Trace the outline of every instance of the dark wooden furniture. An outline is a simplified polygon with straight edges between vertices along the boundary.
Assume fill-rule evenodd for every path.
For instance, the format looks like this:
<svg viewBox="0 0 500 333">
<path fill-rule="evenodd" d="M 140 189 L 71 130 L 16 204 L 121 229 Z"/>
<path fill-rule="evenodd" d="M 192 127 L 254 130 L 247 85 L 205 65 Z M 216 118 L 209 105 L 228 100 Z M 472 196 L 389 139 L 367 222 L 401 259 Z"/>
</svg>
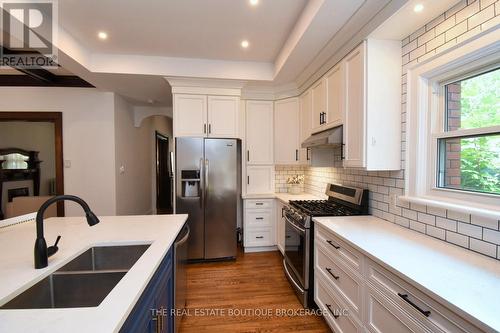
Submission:
<svg viewBox="0 0 500 333">
<path fill-rule="evenodd" d="M 0 161 L 0 219 L 4 219 L 4 213 L 1 208 L 3 203 L 2 201 L 3 185 L 5 182 L 29 180 L 33 181 L 33 195 L 38 197 L 40 189 L 40 164 L 41 162 L 38 157 L 39 152 L 35 151 L 28 151 L 17 148 L 5 148 L 0 150 L 0 156 L 4 156 L 12 154 L 19 154 L 28 158 L 27 163 L 27 169 L 4 169 L 2 165 L 4 161 Z"/>
<path fill-rule="evenodd" d="M 56 183 L 56 195 L 64 195 L 63 150 L 63 138 L 62 119 L 63 117 L 61 112 L 0 112 L 0 121 L 17 121 L 40 122 L 50 122 L 54 123 L 55 137 L 55 161 Z M 64 203 L 58 201 L 57 206 L 57 216 L 64 216 Z"/>
</svg>

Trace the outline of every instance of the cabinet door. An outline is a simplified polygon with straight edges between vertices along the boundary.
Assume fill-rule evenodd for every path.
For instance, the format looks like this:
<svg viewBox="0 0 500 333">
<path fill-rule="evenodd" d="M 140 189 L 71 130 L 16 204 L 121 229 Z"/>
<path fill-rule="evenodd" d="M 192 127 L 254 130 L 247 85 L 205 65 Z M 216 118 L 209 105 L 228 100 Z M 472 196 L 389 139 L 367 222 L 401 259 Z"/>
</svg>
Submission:
<svg viewBox="0 0 500 333">
<path fill-rule="evenodd" d="M 365 72 L 365 60 L 364 43 L 350 54 L 346 58 L 344 63 L 346 83 L 346 108 L 344 132 L 345 154 L 344 166 L 349 167 L 365 167 Z"/>
<path fill-rule="evenodd" d="M 298 98 L 291 98 L 275 102 L 275 110 L 274 115 L 275 125 L 274 140 L 275 164 L 285 164 L 287 165 L 299 163 L 299 138 L 300 134 L 299 119 L 299 103 Z"/>
<path fill-rule="evenodd" d="M 204 137 L 207 133 L 207 96 L 201 95 L 175 94 L 173 107 L 174 113 L 174 135 L 178 137 L 185 136 Z"/>
<path fill-rule="evenodd" d="M 208 96 L 208 137 L 227 138 L 238 138 L 239 118 L 239 98 L 230 96 Z"/>
<path fill-rule="evenodd" d="M 315 132 L 321 131 L 322 125 L 325 124 L 327 99 L 326 90 L 326 84 L 323 78 L 316 82 L 313 86 L 311 90 L 312 96 L 312 131 Z"/>
<path fill-rule="evenodd" d="M 255 194 L 270 193 L 274 193 L 274 166 L 247 166 L 247 194 Z"/>
<path fill-rule="evenodd" d="M 301 144 L 311 135 L 312 125 L 311 121 L 313 116 L 311 115 L 312 109 L 312 95 L 310 90 L 309 90 L 302 94 L 299 101 L 300 111 L 300 138 L 299 143 Z M 299 160 L 301 164 L 310 164 L 310 151 L 305 148 L 300 148 Z"/>
<path fill-rule="evenodd" d="M 366 289 L 367 315 L 366 326 L 369 331 L 374 333 L 385 332 L 395 332 L 408 333 L 425 332 L 429 330 L 422 326 L 421 323 L 412 319 L 396 305 L 390 301 L 377 290 L 368 285 Z"/>
<path fill-rule="evenodd" d="M 274 164 L 273 143 L 273 123 L 273 101 L 246 101 L 246 146 L 247 150 L 246 155 L 247 164 L 252 165 Z"/>
<path fill-rule="evenodd" d="M 283 255 L 284 255 L 285 240 L 285 228 L 282 210 L 283 210 L 284 206 L 284 205 L 280 200 L 276 199 L 276 206 L 275 204 L 276 209 L 275 216 L 277 235 L 277 244 L 278 248 Z"/>
<path fill-rule="evenodd" d="M 325 77 L 327 90 L 327 124 L 332 127 L 337 126 L 342 124 L 343 116 L 343 101 L 344 97 L 343 88 L 343 68 L 342 63 L 333 68 Z"/>
</svg>

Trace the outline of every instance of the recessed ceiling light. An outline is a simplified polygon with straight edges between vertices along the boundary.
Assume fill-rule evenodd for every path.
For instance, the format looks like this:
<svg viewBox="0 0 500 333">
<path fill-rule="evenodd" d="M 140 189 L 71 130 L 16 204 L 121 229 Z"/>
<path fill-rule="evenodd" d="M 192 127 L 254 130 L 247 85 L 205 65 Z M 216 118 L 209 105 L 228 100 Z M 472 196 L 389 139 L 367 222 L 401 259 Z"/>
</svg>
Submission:
<svg viewBox="0 0 500 333">
<path fill-rule="evenodd" d="M 419 4 L 421 3 L 417 4 L 416 4 L 414 8 L 414 11 L 418 13 L 419 12 L 421 12 L 424 8 L 423 4 Z"/>
<path fill-rule="evenodd" d="M 108 38 L 108 34 L 106 32 L 100 31 L 102 32 L 98 32 L 98 38 L 102 40 L 106 40 Z"/>
<path fill-rule="evenodd" d="M 250 47 L 249 46 L 249 42 L 247 40 L 243 40 L 241 43 L 241 47 L 246 48 Z"/>
<path fill-rule="evenodd" d="M 249 0 L 250 5 L 255 6 L 259 3 L 259 0 Z"/>
</svg>

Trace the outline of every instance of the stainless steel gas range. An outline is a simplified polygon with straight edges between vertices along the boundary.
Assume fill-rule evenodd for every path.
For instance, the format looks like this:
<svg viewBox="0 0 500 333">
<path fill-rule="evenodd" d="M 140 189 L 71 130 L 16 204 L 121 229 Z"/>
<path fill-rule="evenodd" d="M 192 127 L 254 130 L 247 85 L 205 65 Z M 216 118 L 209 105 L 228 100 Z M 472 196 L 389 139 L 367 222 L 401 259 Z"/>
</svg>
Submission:
<svg viewBox="0 0 500 333">
<path fill-rule="evenodd" d="M 285 253 L 283 263 L 285 274 L 291 284 L 304 307 L 311 308 L 315 307 L 313 287 L 313 268 L 314 262 L 313 254 L 314 226 L 312 218 L 322 216 L 339 216 L 362 215 L 368 214 L 368 190 L 334 184 L 327 184 L 326 192 L 328 199 L 322 200 L 290 201 L 289 206 L 285 206 L 282 213 L 285 221 Z"/>
</svg>

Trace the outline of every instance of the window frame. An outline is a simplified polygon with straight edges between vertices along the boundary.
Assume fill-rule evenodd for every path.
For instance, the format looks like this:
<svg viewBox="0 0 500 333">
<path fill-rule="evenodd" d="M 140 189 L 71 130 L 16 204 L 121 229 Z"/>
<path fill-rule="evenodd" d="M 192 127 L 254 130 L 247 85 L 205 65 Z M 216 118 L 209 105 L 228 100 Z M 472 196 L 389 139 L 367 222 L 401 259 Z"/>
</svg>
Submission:
<svg viewBox="0 0 500 333">
<path fill-rule="evenodd" d="M 491 196 L 496 197 L 500 196 L 500 194 L 469 190 L 446 187 L 439 186 L 440 171 L 441 167 L 440 163 L 441 155 L 440 139 L 452 139 L 471 138 L 492 135 L 500 135 L 500 125 L 477 128 L 452 130 L 448 130 L 448 124 L 447 113 L 448 109 L 447 90 L 447 85 L 476 77 L 493 71 L 500 70 L 500 63 L 493 64 L 473 70 L 465 74 L 440 82 L 434 82 L 433 91 L 439 91 L 439 96 L 436 102 L 440 104 L 436 109 L 430 111 L 438 113 L 435 118 L 438 121 L 432 125 L 432 138 L 430 143 L 433 154 L 435 158 L 434 177 L 434 183 L 433 190 L 448 190 L 452 192 L 462 193 L 464 192 L 473 194 Z"/>
<path fill-rule="evenodd" d="M 457 189 L 439 187 L 437 181 L 439 161 L 438 150 L 438 143 L 440 138 L 450 138 L 500 132 L 500 126 L 494 126 L 477 129 L 463 129 L 451 131 L 445 131 L 445 85 L 500 67 L 500 31 L 494 31 L 487 34 L 481 35 L 461 44 L 451 48 L 436 56 L 408 68 L 407 75 L 407 110 L 406 133 L 405 186 L 405 195 L 399 199 L 422 204 L 430 205 L 491 218 L 500 219 L 500 195 L 491 193 L 475 192 Z"/>
</svg>

